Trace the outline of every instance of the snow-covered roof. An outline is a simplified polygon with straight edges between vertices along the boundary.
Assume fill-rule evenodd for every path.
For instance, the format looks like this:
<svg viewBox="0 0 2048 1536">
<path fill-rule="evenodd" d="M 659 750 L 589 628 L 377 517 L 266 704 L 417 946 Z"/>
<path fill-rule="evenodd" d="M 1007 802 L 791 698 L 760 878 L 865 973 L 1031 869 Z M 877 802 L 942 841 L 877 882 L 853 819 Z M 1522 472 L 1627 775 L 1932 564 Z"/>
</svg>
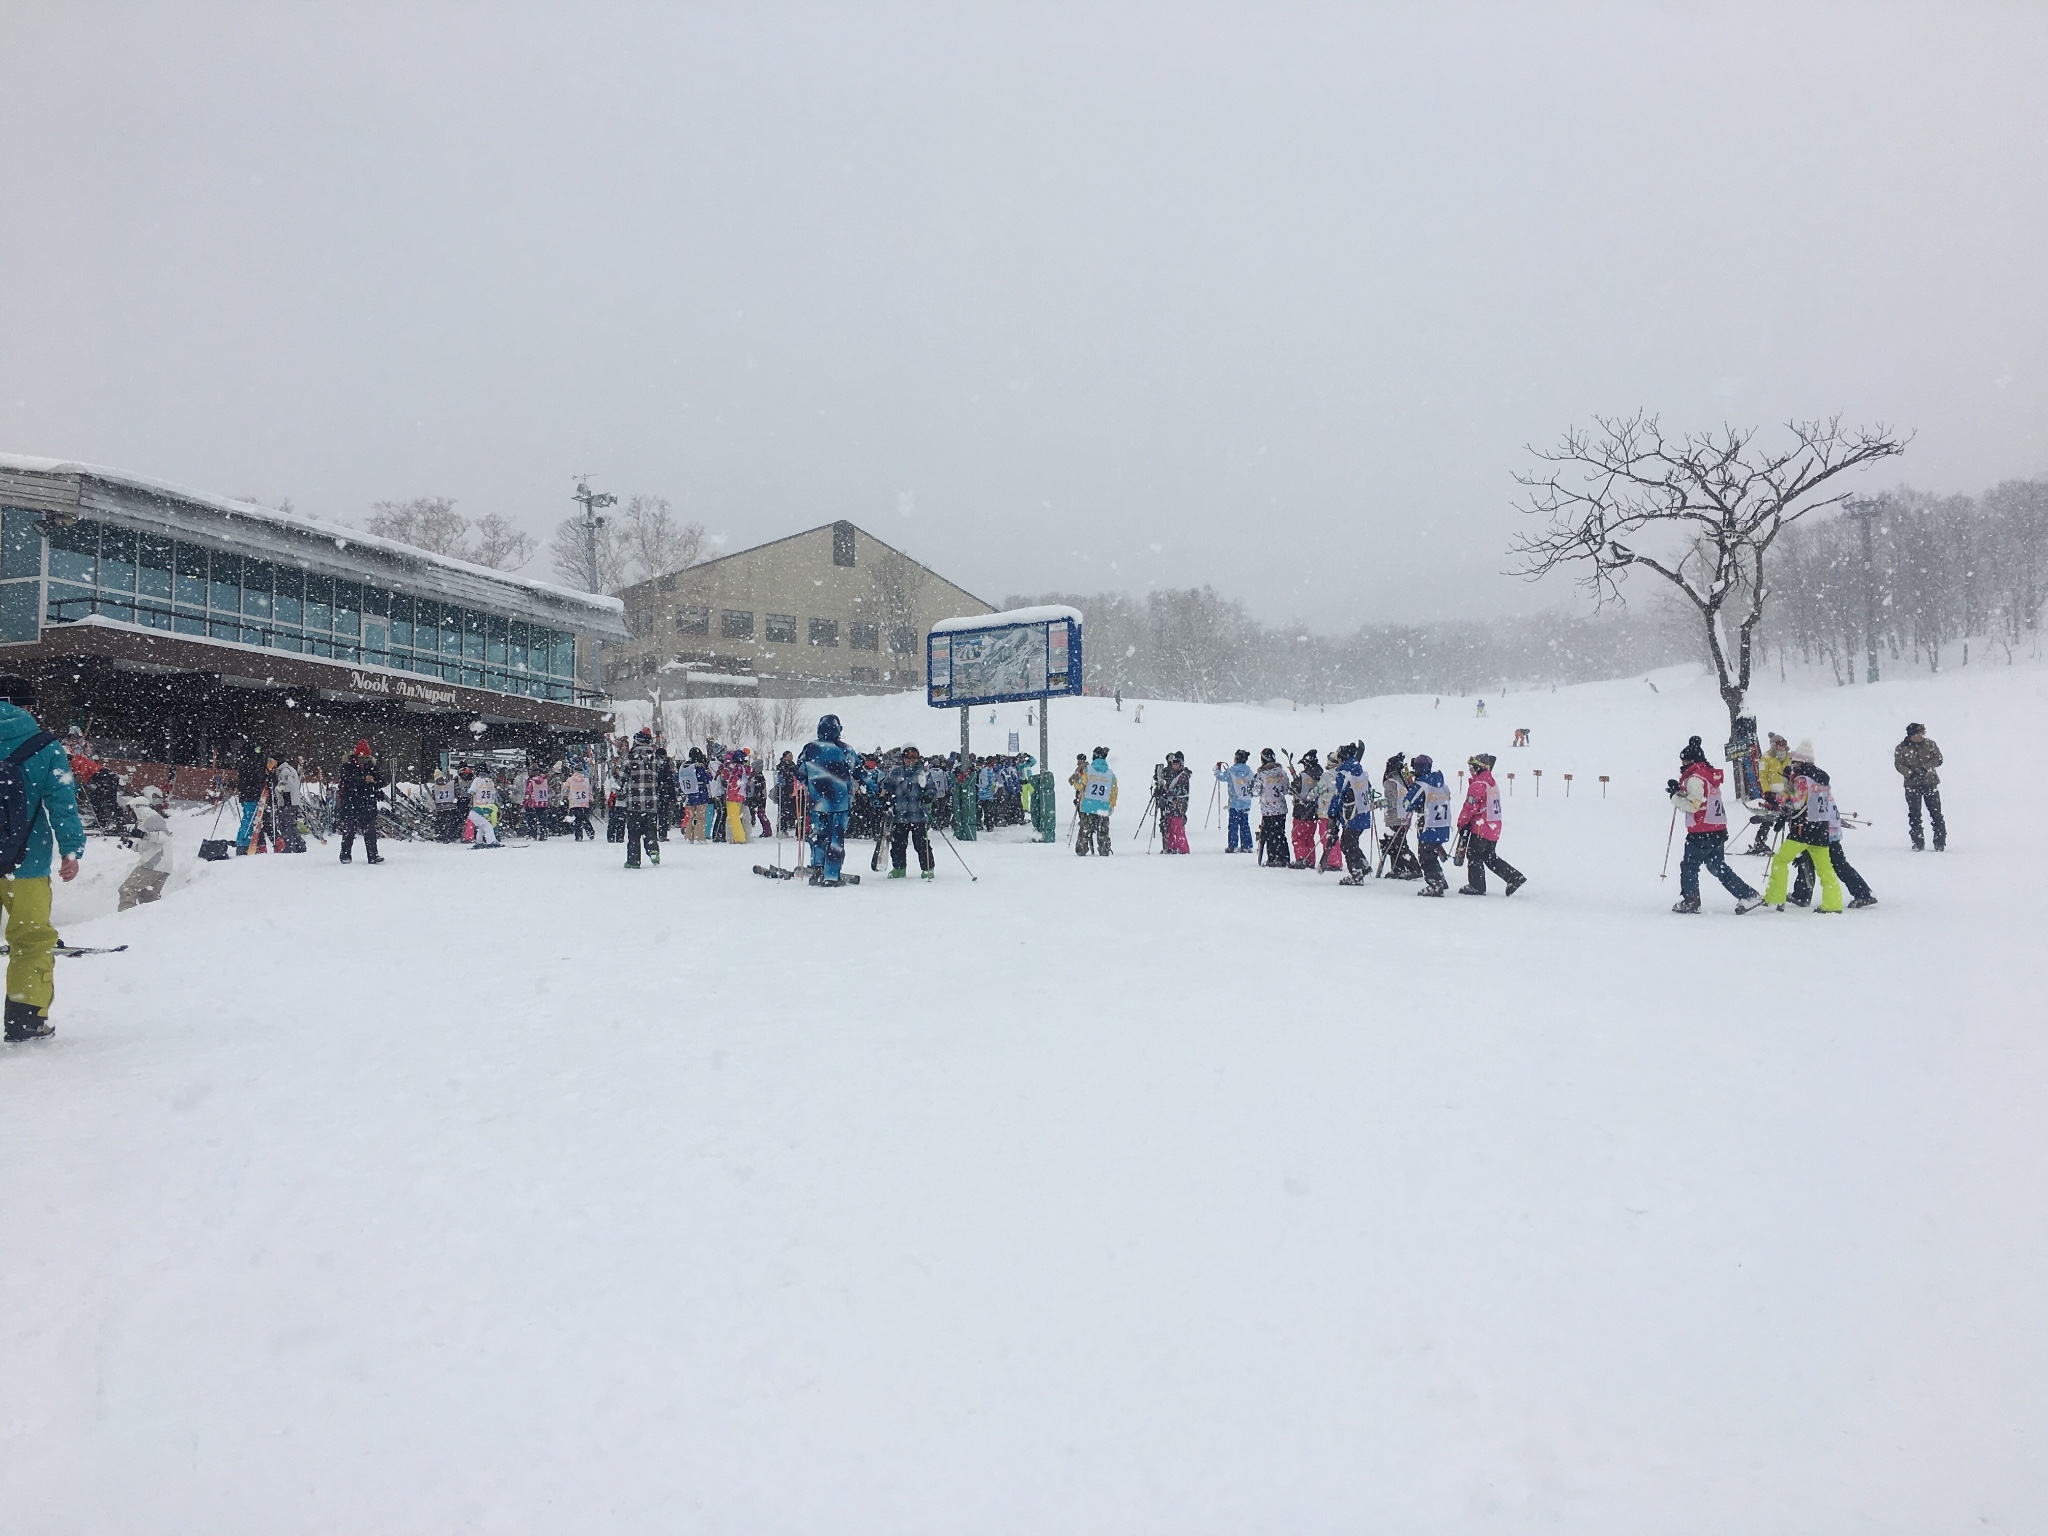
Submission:
<svg viewBox="0 0 2048 1536">
<path fill-rule="evenodd" d="M 1084 622 L 1080 610 L 1065 605 L 1038 605 L 995 613 L 946 619 L 933 624 L 931 633 L 980 630 L 1015 625 L 1045 623 L 1066 619 L 1078 624 Z"/>
<path fill-rule="evenodd" d="M 351 528 L 249 502 L 217 496 L 178 485 L 87 463 L 0 452 L 0 469 L 34 473 L 80 475 L 152 496 L 162 496 L 301 534 L 333 538 L 338 550 L 356 546 L 407 561 L 438 567 L 465 576 L 525 589 L 561 605 L 580 606 L 617 621 L 625 609 L 619 598 L 580 591 L 433 552 Z"/>
</svg>

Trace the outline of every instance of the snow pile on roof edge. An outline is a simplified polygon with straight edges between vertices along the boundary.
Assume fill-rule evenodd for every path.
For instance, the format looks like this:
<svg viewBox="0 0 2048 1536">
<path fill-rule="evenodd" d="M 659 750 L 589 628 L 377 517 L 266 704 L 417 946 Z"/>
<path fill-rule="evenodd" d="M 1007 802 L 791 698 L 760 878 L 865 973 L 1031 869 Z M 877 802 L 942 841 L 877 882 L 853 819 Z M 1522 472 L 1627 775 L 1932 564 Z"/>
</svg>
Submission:
<svg viewBox="0 0 2048 1536">
<path fill-rule="evenodd" d="M 979 630 L 1068 619 L 1078 624 L 1084 622 L 1082 612 L 1069 606 L 1052 604 L 1033 606 L 989 614 L 945 619 L 932 625 L 931 633 Z"/>
</svg>

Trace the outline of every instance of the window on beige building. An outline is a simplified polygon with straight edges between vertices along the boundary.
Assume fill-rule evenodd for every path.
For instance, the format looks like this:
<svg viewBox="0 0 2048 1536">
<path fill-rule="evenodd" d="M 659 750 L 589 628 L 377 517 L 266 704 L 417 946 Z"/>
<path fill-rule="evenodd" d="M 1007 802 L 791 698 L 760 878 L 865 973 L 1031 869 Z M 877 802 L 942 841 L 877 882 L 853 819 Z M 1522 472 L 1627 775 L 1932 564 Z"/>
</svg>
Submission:
<svg viewBox="0 0 2048 1536">
<path fill-rule="evenodd" d="M 854 621 L 848 624 L 848 643 L 850 648 L 871 651 L 879 650 L 879 628 L 876 624 Z"/>
<path fill-rule="evenodd" d="M 750 611 L 723 610 L 720 617 L 720 633 L 722 638 L 730 640 L 739 639 L 752 639 L 754 631 L 754 614 Z"/>
<path fill-rule="evenodd" d="M 889 634 L 889 649 L 896 654 L 913 654 L 918 648 L 917 633 L 914 627 L 906 625 L 891 626 Z"/>
<path fill-rule="evenodd" d="M 835 620 L 813 618 L 809 621 L 808 628 L 809 643 L 813 646 L 824 647 L 837 647 L 839 643 L 839 623 Z"/>
<path fill-rule="evenodd" d="M 679 635 L 708 637 L 710 630 L 710 609 L 700 606 L 678 607 L 674 616 L 675 630 Z"/>
<path fill-rule="evenodd" d="M 768 642 L 782 644 L 795 644 L 798 637 L 798 621 L 795 615 L 771 614 L 766 615 L 765 626 L 765 637 Z"/>
</svg>

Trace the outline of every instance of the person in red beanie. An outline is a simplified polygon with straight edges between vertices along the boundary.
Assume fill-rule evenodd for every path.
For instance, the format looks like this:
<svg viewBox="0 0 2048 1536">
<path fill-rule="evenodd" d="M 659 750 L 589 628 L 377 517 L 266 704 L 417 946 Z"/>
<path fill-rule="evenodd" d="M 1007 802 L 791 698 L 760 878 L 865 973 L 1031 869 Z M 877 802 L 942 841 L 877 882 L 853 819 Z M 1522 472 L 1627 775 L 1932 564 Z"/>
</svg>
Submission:
<svg viewBox="0 0 2048 1536">
<path fill-rule="evenodd" d="M 340 862 L 351 863 L 354 838 L 359 831 L 362 836 L 368 863 L 374 865 L 383 862 L 377 850 L 378 796 L 384 785 L 383 775 L 375 760 L 368 739 L 358 739 L 353 754 L 341 767 L 337 775 L 337 819 L 341 837 Z"/>
</svg>

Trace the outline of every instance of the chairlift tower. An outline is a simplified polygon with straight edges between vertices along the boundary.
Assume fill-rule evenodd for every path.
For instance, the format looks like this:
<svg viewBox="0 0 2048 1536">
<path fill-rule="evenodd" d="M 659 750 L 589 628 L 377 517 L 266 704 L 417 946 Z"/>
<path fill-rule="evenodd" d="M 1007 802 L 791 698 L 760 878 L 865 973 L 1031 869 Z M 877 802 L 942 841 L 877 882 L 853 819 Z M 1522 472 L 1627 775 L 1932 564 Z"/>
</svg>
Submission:
<svg viewBox="0 0 2048 1536">
<path fill-rule="evenodd" d="M 593 593 L 600 593 L 601 587 L 597 547 L 598 532 L 609 520 L 598 515 L 600 510 L 615 505 L 618 499 L 614 493 L 597 493 L 589 490 L 587 474 L 580 474 L 576 477 L 577 487 L 572 499 L 583 507 L 582 529 L 585 533 L 588 588 Z"/>
</svg>

